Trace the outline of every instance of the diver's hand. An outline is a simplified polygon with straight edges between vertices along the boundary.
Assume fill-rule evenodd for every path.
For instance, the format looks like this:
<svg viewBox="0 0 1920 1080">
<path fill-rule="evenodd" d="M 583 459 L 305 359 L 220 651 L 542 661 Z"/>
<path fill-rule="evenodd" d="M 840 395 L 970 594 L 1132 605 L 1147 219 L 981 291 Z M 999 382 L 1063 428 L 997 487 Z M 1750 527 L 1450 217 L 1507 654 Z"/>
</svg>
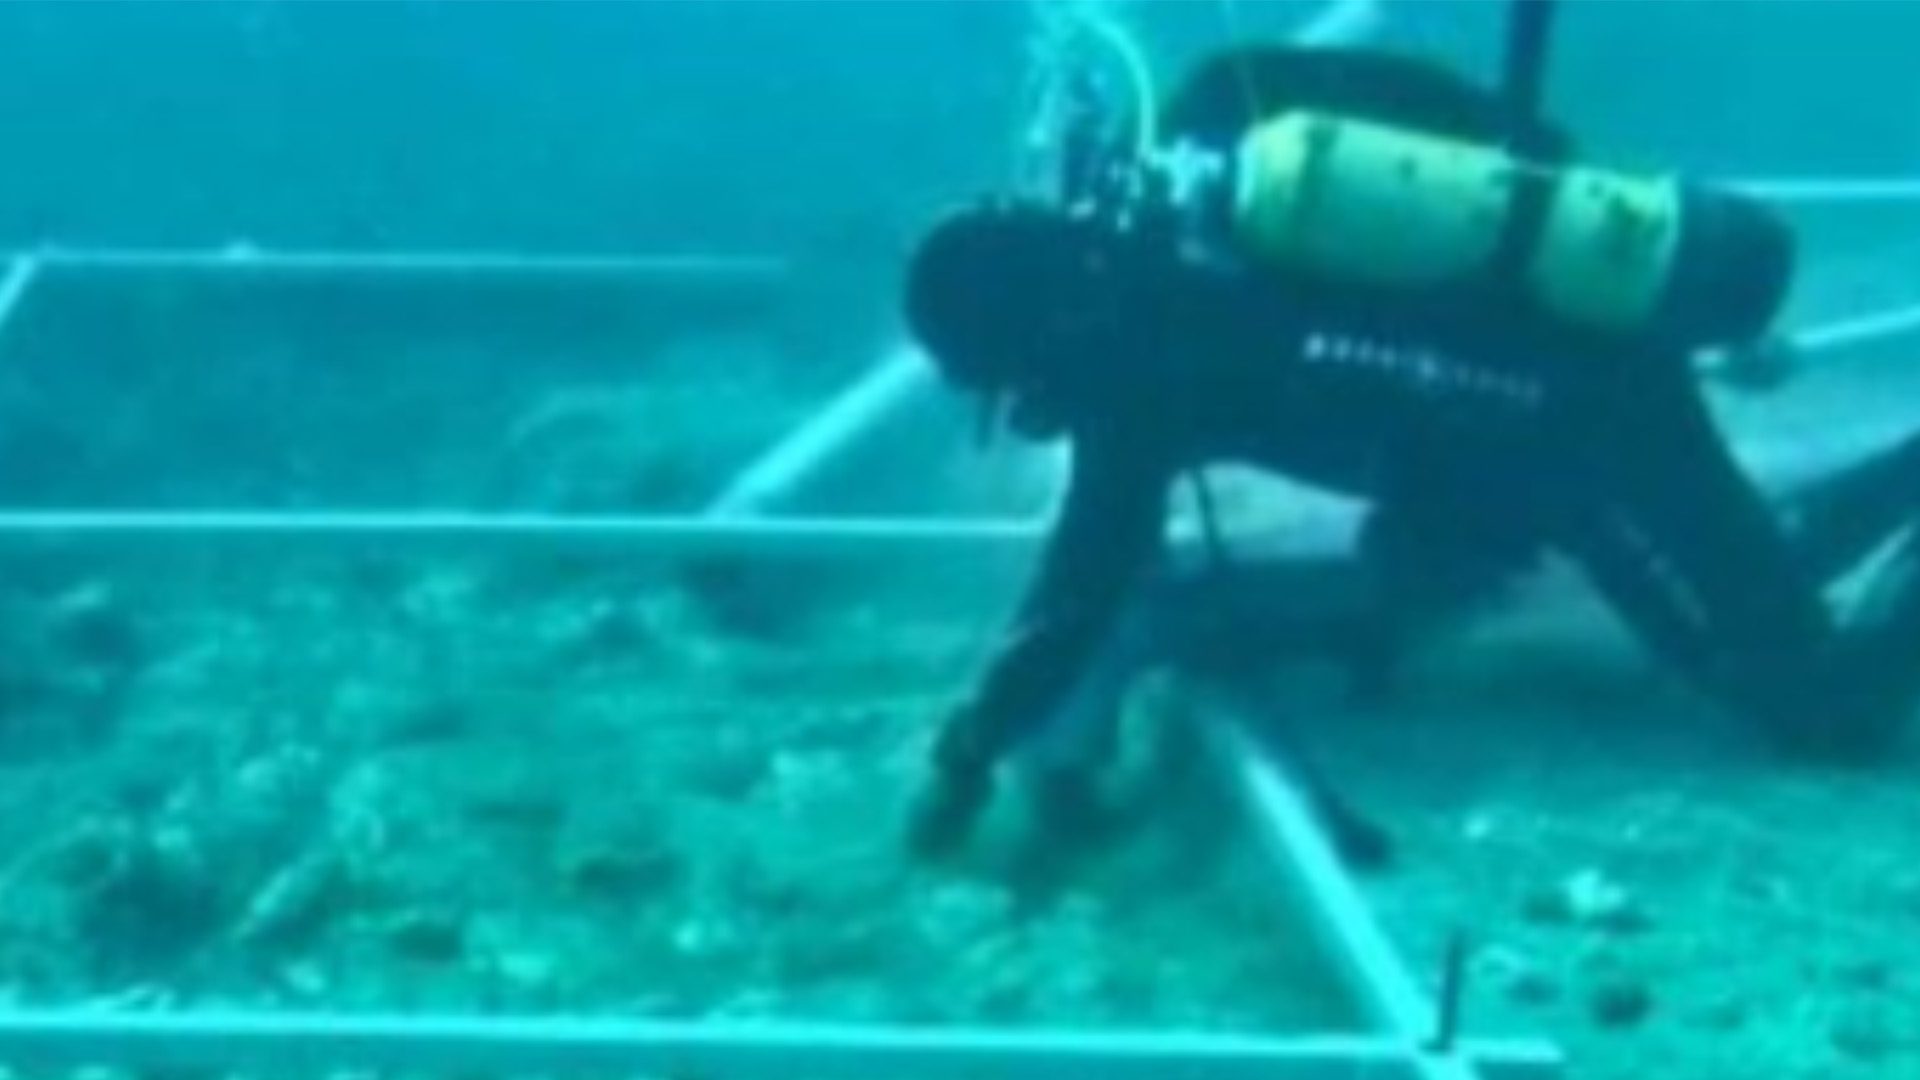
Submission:
<svg viewBox="0 0 1920 1080">
<path fill-rule="evenodd" d="M 987 769 L 969 767 L 959 768 L 936 765 L 915 795 L 908 817 L 906 843 L 909 854 L 922 861 L 936 861 L 950 857 L 966 844 L 992 793 L 992 775 Z"/>
<path fill-rule="evenodd" d="M 910 805 L 906 842 L 910 854 L 922 860 L 936 860 L 950 856 L 967 843 L 977 821 L 993 794 L 993 761 L 981 751 L 975 736 L 978 725 L 971 709 L 964 708 L 951 715 L 942 724 L 928 760 L 928 772 Z"/>
</svg>

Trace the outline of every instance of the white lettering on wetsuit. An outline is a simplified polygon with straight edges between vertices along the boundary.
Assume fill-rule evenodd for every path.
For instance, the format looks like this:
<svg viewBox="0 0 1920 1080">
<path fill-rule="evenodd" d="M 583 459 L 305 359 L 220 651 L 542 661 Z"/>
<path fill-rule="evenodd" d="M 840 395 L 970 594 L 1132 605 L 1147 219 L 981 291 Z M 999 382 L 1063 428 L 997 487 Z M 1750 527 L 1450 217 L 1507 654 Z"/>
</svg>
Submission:
<svg viewBox="0 0 1920 1080">
<path fill-rule="evenodd" d="M 1475 399 L 1527 411 L 1538 410 L 1545 393 L 1540 380 L 1472 365 L 1433 348 L 1392 343 L 1360 335 L 1331 332 L 1316 332 L 1306 335 L 1298 357 L 1309 368 L 1333 369 L 1346 373 L 1371 376 L 1399 388 L 1432 399 Z"/>
</svg>

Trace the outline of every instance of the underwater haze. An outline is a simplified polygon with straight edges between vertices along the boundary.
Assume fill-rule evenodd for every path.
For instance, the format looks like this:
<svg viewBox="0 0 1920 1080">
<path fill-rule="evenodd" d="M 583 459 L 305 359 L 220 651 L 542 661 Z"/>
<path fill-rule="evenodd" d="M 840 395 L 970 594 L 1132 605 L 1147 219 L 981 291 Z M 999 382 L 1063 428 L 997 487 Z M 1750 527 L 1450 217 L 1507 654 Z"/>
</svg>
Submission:
<svg viewBox="0 0 1920 1080">
<path fill-rule="evenodd" d="M 187 1015 L 223 1010 L 833 1022 L 997 1029 L 1359 1036 L 1371 1031 L 1230 788 L 1202 759 L 1150 763 L 1125 834 L 1040 876 L 1023 858 L 1019 806 L 959 865 L 925 866 L 902 847 L 907 808 L 936 728 L 969 691 L 1040 556 L 1032 533 L 1060 494 L 1057 456 L 980 438 L 977 410 L 941 389 L 904 339 L 902 266 L 935 216 L 1015 178 L 1052 27 L 1075 9 L 1125 26 L 1163 95 L 1217 49 L 1285 39 L 1329 6 L 1312 0 L 868 0 L 201 0 L 0 2 L 0 1009 Z M 1536 599 L 1423 656 L 1390 704 L 1355 703 L 1292 671 L 1263 688 L 1398 840 L 1398 861 L 1358 882 L 1425 992 L 1437 992 L 1448 943 L 1469 934 L 1464 1032 L 1551 1041 L 1576 1079 L 1920 1078 L 1920 755 L 1913 746 L 1857 772 L 1782 766 L 1632 645 L 1592 598 L 1553 579 Z M 1920 180 L 1920 3 L 1829 0 L 1561 0 L 1545 107 L 1599 160 L 1726 181 Z M 1848 340 L 1767 394 L 1711 385 L 1711 408 L 1753 469 L 1802 472 L 1909 431 L 1919 416 L 1920 198 L 1782 203 L 1802 260 L 1783 322 Z M 1510 5 L 1496 0 L 1348 0 L 1368 10 L 1373 42 L 1496 83 Z M 857 414 L 872 425 L 740 523 L 722 498 L 836 440 Z M 1255 484 L 1229 505 L 1347 528 L 1354 508 Z M 1176 724 L 1189 705 L 1157 683 L 1128 701 L 1129 730 Z M 882 522 L 907 542 L 782 530 L 781 520 Z M 978 544 L 942 534 L 956 519 L 991 525 Z M 105 1059 L 103 1076 L 160 1076 Z"/>
</svg>

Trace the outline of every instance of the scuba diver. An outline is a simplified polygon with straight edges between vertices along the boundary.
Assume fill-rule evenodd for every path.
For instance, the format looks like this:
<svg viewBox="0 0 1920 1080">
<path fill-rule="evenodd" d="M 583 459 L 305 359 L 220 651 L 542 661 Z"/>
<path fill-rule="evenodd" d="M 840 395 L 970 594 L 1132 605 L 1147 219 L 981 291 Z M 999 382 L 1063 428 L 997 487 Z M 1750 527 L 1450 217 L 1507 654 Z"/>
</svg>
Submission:
<svg viewBox="0 0 1920 1080">
<path fill-rule="evenodd" d="M 1210 59 L 1158 110 L 1152 147 L 1080 146 L 1056 197 L 991 199 L 942 219 L 913 252 L 905 287 L 908 325 L 947 383 L 1026 438 L 1070 445 L 1070 483 L 1034 580 L 977 689 L 940 729 L 911 826 L 911 846 L 929 856 L 963 845 L 994 790 L 998 766 L 1051 723 L 1118 643 L 1148 625 L 1146 652 L 1220 671 L 1303 646 L 1345 651 L 1359 670 L 1382 667 L 1432 629 L 1554 556 L 1570 562 L 1647 648 L 1791 755 L 1826 762 L 1870 760 L 1893 746 L 1920 685 L 1920 605 L 1910 528 L 1920 507 L 1920 437 L 1772 503 L 1738 467 L 1713 420 L 1692 361 L 1696 352 L 1764 347 L 1794 275 L 1794 237 L 1769 210 L 1732 192 L 1586 165 L 1570 136 L 1443 69 L 1383 51 L 1247 46 Z M 1169 569 L 1164 534 L 1170 494 L 1199 468 L 1236 463 L 1359 500 L 1367 510 L 1352 559 L 1361 588 L 1328 599 L 1242 586 L 1229 566 L 1216 578 L 1183 579 Z M 1860 604 L 1835 611 L 1822 590 L 1895 544 Z M 1065 807 L 1088 798 L 1084 765 L 1041 780 Z M 1203 617 L 1193 579 L 1229 601 Z"/>
</svg>

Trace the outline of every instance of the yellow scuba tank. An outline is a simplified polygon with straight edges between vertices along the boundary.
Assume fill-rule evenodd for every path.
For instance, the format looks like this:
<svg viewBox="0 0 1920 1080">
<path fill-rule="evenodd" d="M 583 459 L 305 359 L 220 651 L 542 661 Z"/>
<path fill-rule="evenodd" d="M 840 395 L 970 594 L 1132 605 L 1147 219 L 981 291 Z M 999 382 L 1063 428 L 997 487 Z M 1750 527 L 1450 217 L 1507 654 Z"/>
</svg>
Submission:
<svg viewBox="0 0 1920 1080">
<path fill-rule="evenodd" d="M 1257 262 L 1332 280 L 1379 287 L 1418 289 L 1502 276 L 1544 314 L 1600 333 L 1651 337 L 1689 347 L 1730 344 L 1760 336 L 1778 312 L 1791 276 L 1792 242 L 1783 225 L 1760 207 L 1734 196 L 1687 187 L 1675 179 L 1635 176 L 1579 165 L 1548 167 L 1521 162 L 1502 149 L 1367 121 L 1303 111 L 1268 119 L 1245 134 L 1238 146 L 1229 219 L 1236 243 Z"/>
</svg>

